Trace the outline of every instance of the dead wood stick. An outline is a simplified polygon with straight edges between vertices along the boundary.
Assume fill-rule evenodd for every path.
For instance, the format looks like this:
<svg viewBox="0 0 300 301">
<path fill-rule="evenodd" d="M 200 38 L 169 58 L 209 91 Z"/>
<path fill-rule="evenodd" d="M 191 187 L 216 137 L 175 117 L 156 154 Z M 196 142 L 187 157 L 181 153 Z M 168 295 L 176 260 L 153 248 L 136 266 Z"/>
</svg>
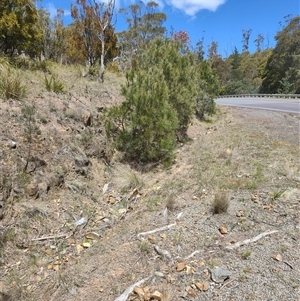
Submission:
<svg viewBox="0 0 300 301">
<path fill-rule="evenodd" d="M 247 244 L 255 242 L 264 237 L 272 234 L 275 233 L 279 232 L 278 230 L 274 230 L 272 231 L 267 231 L 260 234 L 253 238 L 247 239 L 243 241 L 238 242 L 232 245 L 225 247 L 225 249 L 232 250 L 244 245 Z"/>
<path fill-rule="evenodd" d="M 197 250 L 195 251 L 189 255 L 185 257 L 185 259 L 189 259 L 193 257 L 197 254 L 200 253 L 200 250 Z"/>
<path fill-rule="evenodd" d="M 283 261 L 283 263 L 284 263 L 290 267 L 292 270 L 293 268 L 293 266 L 289 263 L 287 261 Z"/>
<path fill-rule="evenodd" d="M 137 285 L 138 286 L 139 286 L 149 279 L 149 277 L 145 278 L 135 283 L 126 289 L 119 297 L 114 300 L 116 301 L 126 301 L 128 297 Z"/>
<path fill-rule="evenodd" d="M 227 281 L 219 288 L 219 292 L 226 286 L 236 280 L 235 278 L 232 279 Z"/>
<path fill-rule="evenodd" d="M 45 237 L 41 237 L 32 239 L 32 241 L 40 241 L 44 240 L 53 239 L 66 237 L 69 235 L 67 234 L 61 234 L 57 235 L 54 235 Z"/>
<path fill-rule="evenodd" d="M 160 228 L 156 228 L 156 229 L 145 232 L 142 232 L 137 235 L 138 240 L 139 239 L 142 239 L 142 236 L 149 235 L 147 234 L 152 234 L 157 232 L 167 230 L 177 225 L 176 224 L 175 222 L 174 224 L 170 224 L 166 226 Z"/>
</svg>

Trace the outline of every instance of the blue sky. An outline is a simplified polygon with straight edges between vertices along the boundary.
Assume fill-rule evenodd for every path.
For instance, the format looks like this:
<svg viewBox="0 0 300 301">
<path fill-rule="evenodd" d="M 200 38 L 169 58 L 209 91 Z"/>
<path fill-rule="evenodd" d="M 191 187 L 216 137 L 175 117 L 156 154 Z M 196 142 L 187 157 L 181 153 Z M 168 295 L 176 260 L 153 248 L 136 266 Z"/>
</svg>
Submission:
<svg viewBox="0 0 300 301">
<path fill-rule="evenodd" d="M 193 45 L 203 37 L 204 39 L 205 51 L 207 51 L 207 47 L 213 40 L 218 42 L 218 50 L 221 55 L 225 57 L 231 54 L 236 46 L 241 53 L 242 47 L 242 31 L 252 29 L 249 44 L 249 48 L 250 52 L 256 51 L 254 41 L 260 33 L 265 37 L 264 46 L 275 47 L 274 35 L 281 30 L 279 22 L 285 23 L 284 17 L 290 14 L 294 17 L 300 15 L 300 0 L 157 0 L 161 10 L 167 15 L 167 21 L 164 25 L 169 29 L 173 27 L 175 31 L 184 30 L 188 32 Z M 70 8 L 70 4 L 75 2 L 75 0 L 44 0 L 37 5 L 48 8 L 52 14 L 59 8 L 64 9 L 66 17 L 66 23 L 71 20 L 69 14 Z M 124 8 L 136 1 L 130 0 L 116 0 L 117 8 L 121 7 Z M 126 29 L 122 16 L 117 16 L 116 31 Z"/>
</svg>

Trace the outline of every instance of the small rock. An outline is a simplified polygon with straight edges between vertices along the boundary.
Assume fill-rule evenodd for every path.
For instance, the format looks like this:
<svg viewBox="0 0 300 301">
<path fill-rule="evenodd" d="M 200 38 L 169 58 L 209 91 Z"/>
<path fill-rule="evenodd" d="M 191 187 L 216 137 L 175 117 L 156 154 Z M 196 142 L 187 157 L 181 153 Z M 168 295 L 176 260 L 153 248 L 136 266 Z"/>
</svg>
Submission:
<svg viewBox="0 0 300 301">
<path fill-rule="evenodd" d="M 217 268 L 211 271 L 211 278 L 214 282 L 218 283 L 222 283 L 227 279 L 229 278 L 231 274 L 230 271 L 221 268 Z"/>
<path fill-rule="evenodd" d="M 157 271 L 153 274 L 155 274 L 155 276 L 162 278 L 166 277 L 165 276 L 162 272 Z"/>
<path fill-rule="evenodd" d="M 245 212 L 243 210 L 239 210 L 236 212 L 236 216 L 239 217 L 244 217 L 245 216 Z"/>
<path fill-rule="evenodd" d="M 210 274 L 208 269 L 204 269 L 203 273 L 203 277 L 206 279 L 209 279 L 210 278 Z"/>
<path fill-rule="evenodd" d="M 226 153 L 228 156 L 232 155 L 232 153 L 231 149 L 226 149 Z"/>
<path fill-rule="evenodd" d="M 11 149 L 15 149 L 17 147 L 17 143 L 15 141 L 11 141 L 10 146 Z"/>
<path fill-rule="evenodd" d="M 83 122 L 86 127 L 87 127 L 92 125 L 92 115 L 89 113 L 87 113 L 83 115 Z"/>
<path fill-rule="evenodd" d="M 103 187 L 103 194 L 105 194 L 107 192 L 109 184 L 107 182 Z"/>
<path fill-rule="evenodd" d="M 38 195 L 38 187 L 35 183 L 32 183 L 28 184 L 26 188 L 26 192 L 29 196 L 33 197 L 37 197 Z"/>
<path fill-rule="evenodd" d="M 223 234 L 227 234 L 228 232 L 227 228 L 223 226 L 220 226 L 219 229 L 220 233 Z"/>
<path fill-rule="evenodd" d="M 75 158 L 74 159 L 75 165 L 79 167 L 86 167 L 88 166 L 90 162 L 88 158 L 86 157 L 77 157 Z"/>
</svg>

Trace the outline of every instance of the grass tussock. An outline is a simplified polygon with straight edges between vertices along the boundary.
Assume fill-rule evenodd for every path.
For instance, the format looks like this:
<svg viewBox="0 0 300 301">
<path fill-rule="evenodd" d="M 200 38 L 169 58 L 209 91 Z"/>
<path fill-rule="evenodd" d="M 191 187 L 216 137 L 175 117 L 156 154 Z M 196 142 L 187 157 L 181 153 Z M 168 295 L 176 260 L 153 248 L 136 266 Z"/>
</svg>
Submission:
<svg viewBox="0 0 300 301">
<path fill-rule="evenodd" d="M 48 92 L 52 91 L 56 93 L 63 93 L 64 91 L 64 86 L 62 82 L 58 77 L 59 76 L 52 75 L 48 78 L 49 77 L 45 76 L 44 81 L 45 87 Z"/>
<path fill-rule="evenodd" d="M 20 100 L 24 97 L 25 97 L 27 91 L 25 85 L 22 84 L 20 73 L 16 70 L 9 66 L 6 61 L 2 60 L 0 62 L 0 96 L 6 99 L 11 99 Z"/>
<path fill-rule="evenodd" d="M 223 191 L 219 191 L 215 194 L 212 206 L 213 212 L 215 214 L 217 214 L 226 213 L 229 207 L 229 197 L 227 192 Z"/>
<path fill-rule="evenodd" d="M 125 165 L 118 165 L 113 169 L 112 174 L 112 181 L 115 186 L 123 191 L 130 190 L 135 188 L 139 189 L 143 187 L 144 186 L 144 182 L 142 177 L 138 172 L 134 172 L 129 166 Z"/>
</svg>

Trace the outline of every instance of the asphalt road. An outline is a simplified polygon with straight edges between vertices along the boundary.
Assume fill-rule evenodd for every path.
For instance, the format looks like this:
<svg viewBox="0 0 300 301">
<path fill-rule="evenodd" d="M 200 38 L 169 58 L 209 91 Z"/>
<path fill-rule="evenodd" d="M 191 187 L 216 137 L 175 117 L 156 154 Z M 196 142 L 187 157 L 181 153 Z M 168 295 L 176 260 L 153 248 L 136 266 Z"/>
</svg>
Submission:
<svg viewBox="0 0 300 301">
<path fill-rule="evenodd" d="M 300 99 L 284 99 L 276 98 L 256 97 L 238 97 L 234 98 L 219 98 L 215 99 L 215 102 L 220 105 L 231 106 L 244 107 L 251 108 L 268 110 L 285 112 L 292 113 L 300 114 Z"/>
</svg>

